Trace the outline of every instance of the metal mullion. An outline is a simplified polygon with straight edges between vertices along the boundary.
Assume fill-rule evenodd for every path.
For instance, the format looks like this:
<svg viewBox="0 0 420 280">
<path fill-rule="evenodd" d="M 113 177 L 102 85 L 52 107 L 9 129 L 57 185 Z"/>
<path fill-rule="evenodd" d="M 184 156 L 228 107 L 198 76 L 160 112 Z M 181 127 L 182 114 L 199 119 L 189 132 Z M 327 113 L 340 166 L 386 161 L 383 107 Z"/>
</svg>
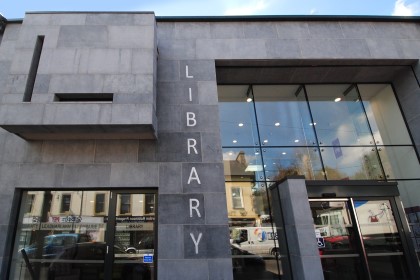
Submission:
<svg viewBox="0 0 420 280">
<path fill-rule="evenodd" d="M 305 97 L 309 113 L 314 133 L 315 137 L 316 145 L 313 147 L 317 148 L 320 159 L 321 164 L 323 172 L 324 178 L 324 180 L 328 180 L 325 170 L 325 167 L 321 153 L 321 150 L 319 145 L 319 141 L 316 129 L 314 123 L 313 115 L 312 112 L 308 96 L 306 89 L 306 85 L 303 85 L 303 90 Z"/>
<path fill-rule="evenodd" d="M 358 218 L 355 211 L 354 203 L 354 199 L 350 197 L 349 201 L 350 203 L 348 204 L 350 208 L 349 210 L 351 217 L 355 223 L 356 233 L 357 231 L 356 239 L 357 237 L 359 245 L 361 252 L 361 260 L 363 263 L 363 268 L 365 272 L 368 277 L 368 279 L 372 279 L 370 272 L 369 265 L 368 263 L 366 250 L 363 241 L 363 239 L 360 227 Z"/>
</svg>

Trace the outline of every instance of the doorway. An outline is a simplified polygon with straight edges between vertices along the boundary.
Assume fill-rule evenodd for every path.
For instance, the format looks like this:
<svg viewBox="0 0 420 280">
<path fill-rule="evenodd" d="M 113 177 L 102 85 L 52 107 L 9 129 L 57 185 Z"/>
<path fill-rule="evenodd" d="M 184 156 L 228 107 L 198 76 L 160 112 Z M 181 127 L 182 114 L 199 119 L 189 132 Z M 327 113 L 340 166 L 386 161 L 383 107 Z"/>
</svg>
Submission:
<svg viewBox="0 0 420 280">
<path fill-rule="evenodd" d="M 9 279 L 33 280 L 38 279 L 58 280 L 63 279 L 105 280 L 134 279 L 150 280 L 155 279 L 156 218 L 157 193 L 153 190 L 66 190 L 23 191 L 19 215 L 19 219 L 10 271 Z"/>
<path fill-rule="evenodd" d="M 402 232 L 403 226 L 400 219 L 397 206 L 394 197 L 349 197 L 347 198 L 321 198 L 309 200 L 316 234 L 321 261 L 325 279 L 412 279 L 407 242 Z"/>
</svg>

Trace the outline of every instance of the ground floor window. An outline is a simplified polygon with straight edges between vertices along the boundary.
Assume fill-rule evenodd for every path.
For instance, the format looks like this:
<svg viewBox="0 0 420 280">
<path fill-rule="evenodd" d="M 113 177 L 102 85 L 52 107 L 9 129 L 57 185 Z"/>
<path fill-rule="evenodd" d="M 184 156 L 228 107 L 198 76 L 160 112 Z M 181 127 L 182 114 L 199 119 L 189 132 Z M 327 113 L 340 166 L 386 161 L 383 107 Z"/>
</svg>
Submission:
<svg viewBox="0 0 420 280">
<path fill-rule="evenodd" d="M 124 279 L 155 279 L 155 260 L 154 256 L 155 240 L 155 214 L 154 207 L 150 207 L 150 201 L 155 202 L 156 194 L 152 191 L 121 191 L 99 190 L 92 191 L 80 190 L 66 190 L 65 192 L 58 190 L 23 191 L 18 224 L 15 241 L 9 279 Z"/>
</svg>

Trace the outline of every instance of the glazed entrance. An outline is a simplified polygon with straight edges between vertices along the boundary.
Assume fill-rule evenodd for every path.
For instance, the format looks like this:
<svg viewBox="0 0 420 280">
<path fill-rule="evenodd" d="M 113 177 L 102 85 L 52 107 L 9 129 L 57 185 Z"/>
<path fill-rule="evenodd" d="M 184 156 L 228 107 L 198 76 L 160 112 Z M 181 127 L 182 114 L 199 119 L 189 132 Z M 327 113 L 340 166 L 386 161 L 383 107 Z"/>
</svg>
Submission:
<svg viewBox="0 0 420 280">
<path fill-rule="evenodd" d="M 325 279 L 411 279 L 407 259 L 407 249 L 404 237 L 401 233 L 402 226 L 393 196 L 384 198 L 356 198 L 334 199 L 310 199 L 310 204 L 321 261 Z"/>
</svg>

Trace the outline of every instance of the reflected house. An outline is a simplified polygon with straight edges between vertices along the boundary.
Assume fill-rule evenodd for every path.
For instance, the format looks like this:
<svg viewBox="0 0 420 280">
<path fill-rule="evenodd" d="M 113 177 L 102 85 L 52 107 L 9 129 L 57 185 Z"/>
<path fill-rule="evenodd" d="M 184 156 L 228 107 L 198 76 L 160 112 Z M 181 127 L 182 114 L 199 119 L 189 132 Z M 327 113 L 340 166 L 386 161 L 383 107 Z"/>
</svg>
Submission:
<svg viewBox="0 0 420 280">
<path fill-rule="evenodd" d="M 223 161 L 224 166 L 225 178 L 227 208 L 230 227 L 243 226 L 262 226 L 261 215 L 266 216 L 269 212 L 264 212 L 262 200 L 266 199 L 265 195 L 266 195 L 265 191 L 261 192 L 262 189 L 256 181 L 257 172 L 262 171 L 262 166 L 257 164 L 253 164 L 247 161 L 244 151 L 240 151 L 237 155 L 235 159 Z"/>
</svg>

